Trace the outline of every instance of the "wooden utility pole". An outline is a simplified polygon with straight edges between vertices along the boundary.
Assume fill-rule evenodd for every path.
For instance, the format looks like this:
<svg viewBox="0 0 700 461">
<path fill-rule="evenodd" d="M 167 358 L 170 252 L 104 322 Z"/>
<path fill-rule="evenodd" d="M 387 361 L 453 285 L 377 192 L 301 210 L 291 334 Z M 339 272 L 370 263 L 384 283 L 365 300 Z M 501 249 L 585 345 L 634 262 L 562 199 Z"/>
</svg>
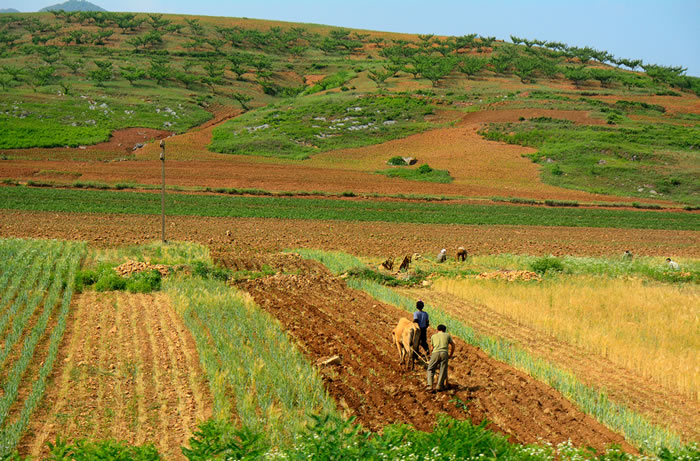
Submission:
<svg viewBox="0 0 700 461">
<path fill-rule="evenodd" d="M 165 141 L 161 139 L 160 144 L 161 150 L 160 157 L 162 168 L 162 179 L 161 202 L 161 219 L 162 241 L 164 243 L 166 243 L 165 228 Z"/>
</svg>

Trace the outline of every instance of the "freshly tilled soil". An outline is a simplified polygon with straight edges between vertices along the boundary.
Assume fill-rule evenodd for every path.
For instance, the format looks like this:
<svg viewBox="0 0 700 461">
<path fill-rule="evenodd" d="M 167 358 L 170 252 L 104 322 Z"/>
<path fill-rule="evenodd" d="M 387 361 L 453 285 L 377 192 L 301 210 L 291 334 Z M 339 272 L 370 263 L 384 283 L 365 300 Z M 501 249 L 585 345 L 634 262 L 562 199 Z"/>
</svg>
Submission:
<svg viewBox="0 0 700 461">
<path fill-rule="evenodd" d="M 398 354 L 390 334 L 399 319 L 411 315 L 395 307 L 378 302 L 364 293 L 349 288 L 342 279 L 333 276 L 315 262 L 299 261 L 299 270 L 292 274 L 279 272 L 275 275 L 237 283 L 238 288 L 248 292 L 261 307 L 276 317 L 312 362 L 335 355 L 340 357 L 342 363 L 320 368 L 326 387 L 342 409 L 355 416 L 364 427 L 377 432 L 390 423 L 408 423 L 422 430 L 431 430 L 439 413 L 478 423 L 488 419 L 488 427 L 506 435 L 514 442 L 531 443 L 543 440 L 556 444 L 570 439 L 576 446 L 589 446 L 601 450 L 613 443 L 622 445 L 625 450 L 635 451 L 620 435 L 614 433 L 577 409 L 558 392 L 511 367 L 488 357 L 484 352 L 456 338 L 457 352 L 450 363 L 450 386 L 447 391 L 434 394 L 425 391 L 426 377 L 422 368 L 407 370 L 398 363 Z M 219 261 L 230 266 L 227 255 L 218 255 Z M 291 268 L 290 257 L 285 255 L 285 268 Z M 468 407 L 466 411 L 458 406 L 461 401 Z"/>
</svg>

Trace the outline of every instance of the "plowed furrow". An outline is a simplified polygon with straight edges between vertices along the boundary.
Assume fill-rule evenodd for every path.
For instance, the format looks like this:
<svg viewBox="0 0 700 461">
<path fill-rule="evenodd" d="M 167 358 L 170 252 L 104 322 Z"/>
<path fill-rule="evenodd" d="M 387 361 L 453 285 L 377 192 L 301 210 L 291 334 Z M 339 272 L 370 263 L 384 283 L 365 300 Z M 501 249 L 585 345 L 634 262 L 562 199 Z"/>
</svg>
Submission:
<svg viewBox="0 0 700 461">
<path fill-rule="evenodd" d="M 327 388 L 342 408 L 354 414 L 365 427 L 376 430 L 391 422 L 409 423 L 422 430 L 432 429 L 437 414 L 446 413 L 461 419 L 470 417 L 477 423 L 484 419 L 492 421 L 490 427 L 510 435 L 517 442 L 535 442 L 540 439 L 556 443 L 569 439 L 575 444 L 602 449 L 612 443 L 621 443 L 627 450 L 633 450 L 623 439 L 598 423 L 588 420 L 557 392 L 521 372 L 492 359 L 477 349 L 457 339 L 458 352 L 452 363 L 450 378 L 451 389 L 447 393 L 429 394 L 424 391 L 425 375 L 422 367 L 409 372 L 399 366 L 397 352 L 391 340 L 391 332 L 399 318 L 410 316 L 405 311 L 380 303 L 363 293 L 348 288 L 344 282 L 319 269 L 307 276 L 282 274 L 240 283 L 238 287 L 250 293 L 258 304 L 277 318 L 313 362 L 334 354 L 341 357 L 341 365 L 321 368 Z M 468 404 L 470 415 L 454 404 L 456 398 Z M 572 411 L 580 416 L 572 419 Z"/>
<path fill-rule="evenodd" d="M 141 294 L 129 298 L 129 306 L 133 316 L 135 329 L 134 334 L 135 341 L 133 343 L 136 369 L 135 374 L 135 394 L 132 399 L 129 417 L 129 422 L 132 426 L 134 440 L 138 444 L 142 444 L 147 440 L 155 440 L 155 430 L 148 424 L 147 403 L 155 400 L 161 391 L 155 379 L 155 374 L 154 356 L 161 345 L 154 345 L 151 341 L 154 326 L 146 318 L 145 307 Z"/>
<path fill-rule="evenodd" d="M 186 410 L 186 398 L 187 393 L 185 380 L 180 371 L 176 358 L 171 332 L 163 322 L 163 314 L 160 309 L 167 308 L 154 299 L 151 308 L 147 310 L 148 322 L 152 326 L 157 346 L 157 359 L 161 364 L 165 380 L 168 384 L 168 389 L 161 389 L 161 401 L 165 401 L 168 412 L 164 417 L 161 426 L 164 430 L 159 441 L 164 453 L 171 450 L 175 444 L 181 443 L 184 438 L 185 432 L 184 428 L 188 427 L 191 423 L 189 414 Z"/>
</svg>

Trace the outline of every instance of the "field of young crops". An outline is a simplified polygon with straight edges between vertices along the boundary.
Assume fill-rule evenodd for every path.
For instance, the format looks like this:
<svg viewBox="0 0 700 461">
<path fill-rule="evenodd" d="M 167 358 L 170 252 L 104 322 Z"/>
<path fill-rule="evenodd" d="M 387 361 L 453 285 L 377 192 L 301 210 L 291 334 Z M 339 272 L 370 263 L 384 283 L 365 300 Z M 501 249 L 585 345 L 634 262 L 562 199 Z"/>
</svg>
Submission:
<svg viewBox="0 0 700 461">
<path fill-rule="evenodd" d="M 42 397 L 47 384 L 47 378 L 54 367 L 59 345 L 65 330 L 72 294 L 72 280 L 85 252 L 85 245 L 81 243 L 52 241 L 27 241 L 1 239 L 0 245 L 0 383 L 2 390 L 0 397 L 0 457 L 13 451 Z"/>
<path fill-rule="evenodd" d="M 208 195 L 169 194 L 166 199 L 167 214 L 198 216 L 282 218 L 312 220 L 371 221 L 402 223 L 494 225 L 532 225 L 643 229 L 700 230 L 700 214 L 686 212 L 640 211 L 559 207 L 522 207 L 503 205 L 480 205 L 416 202 L 294 198 L 290 197 L 256 197 Z M 59 212 L 160 214 L 160 196 L 152 193 L 54 189 L 19 187 L 0 187 L 0 208 Z"/>
</svg>

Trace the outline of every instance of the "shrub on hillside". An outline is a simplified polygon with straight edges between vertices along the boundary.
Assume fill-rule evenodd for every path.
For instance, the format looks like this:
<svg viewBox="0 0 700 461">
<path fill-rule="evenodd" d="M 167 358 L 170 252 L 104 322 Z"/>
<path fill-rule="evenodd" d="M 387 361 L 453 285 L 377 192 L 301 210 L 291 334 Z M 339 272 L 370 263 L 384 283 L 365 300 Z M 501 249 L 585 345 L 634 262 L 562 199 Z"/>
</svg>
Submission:
<svg viewBox="0 0 700 461">
<path fill-rule="evenodd" d="M 407 164 L 403 157 L 399 156 L 395 156 L 391 158 L 387 161 L 388 166 L 389 165 L 398 166 L 406 166 Z"/>
</svg>

